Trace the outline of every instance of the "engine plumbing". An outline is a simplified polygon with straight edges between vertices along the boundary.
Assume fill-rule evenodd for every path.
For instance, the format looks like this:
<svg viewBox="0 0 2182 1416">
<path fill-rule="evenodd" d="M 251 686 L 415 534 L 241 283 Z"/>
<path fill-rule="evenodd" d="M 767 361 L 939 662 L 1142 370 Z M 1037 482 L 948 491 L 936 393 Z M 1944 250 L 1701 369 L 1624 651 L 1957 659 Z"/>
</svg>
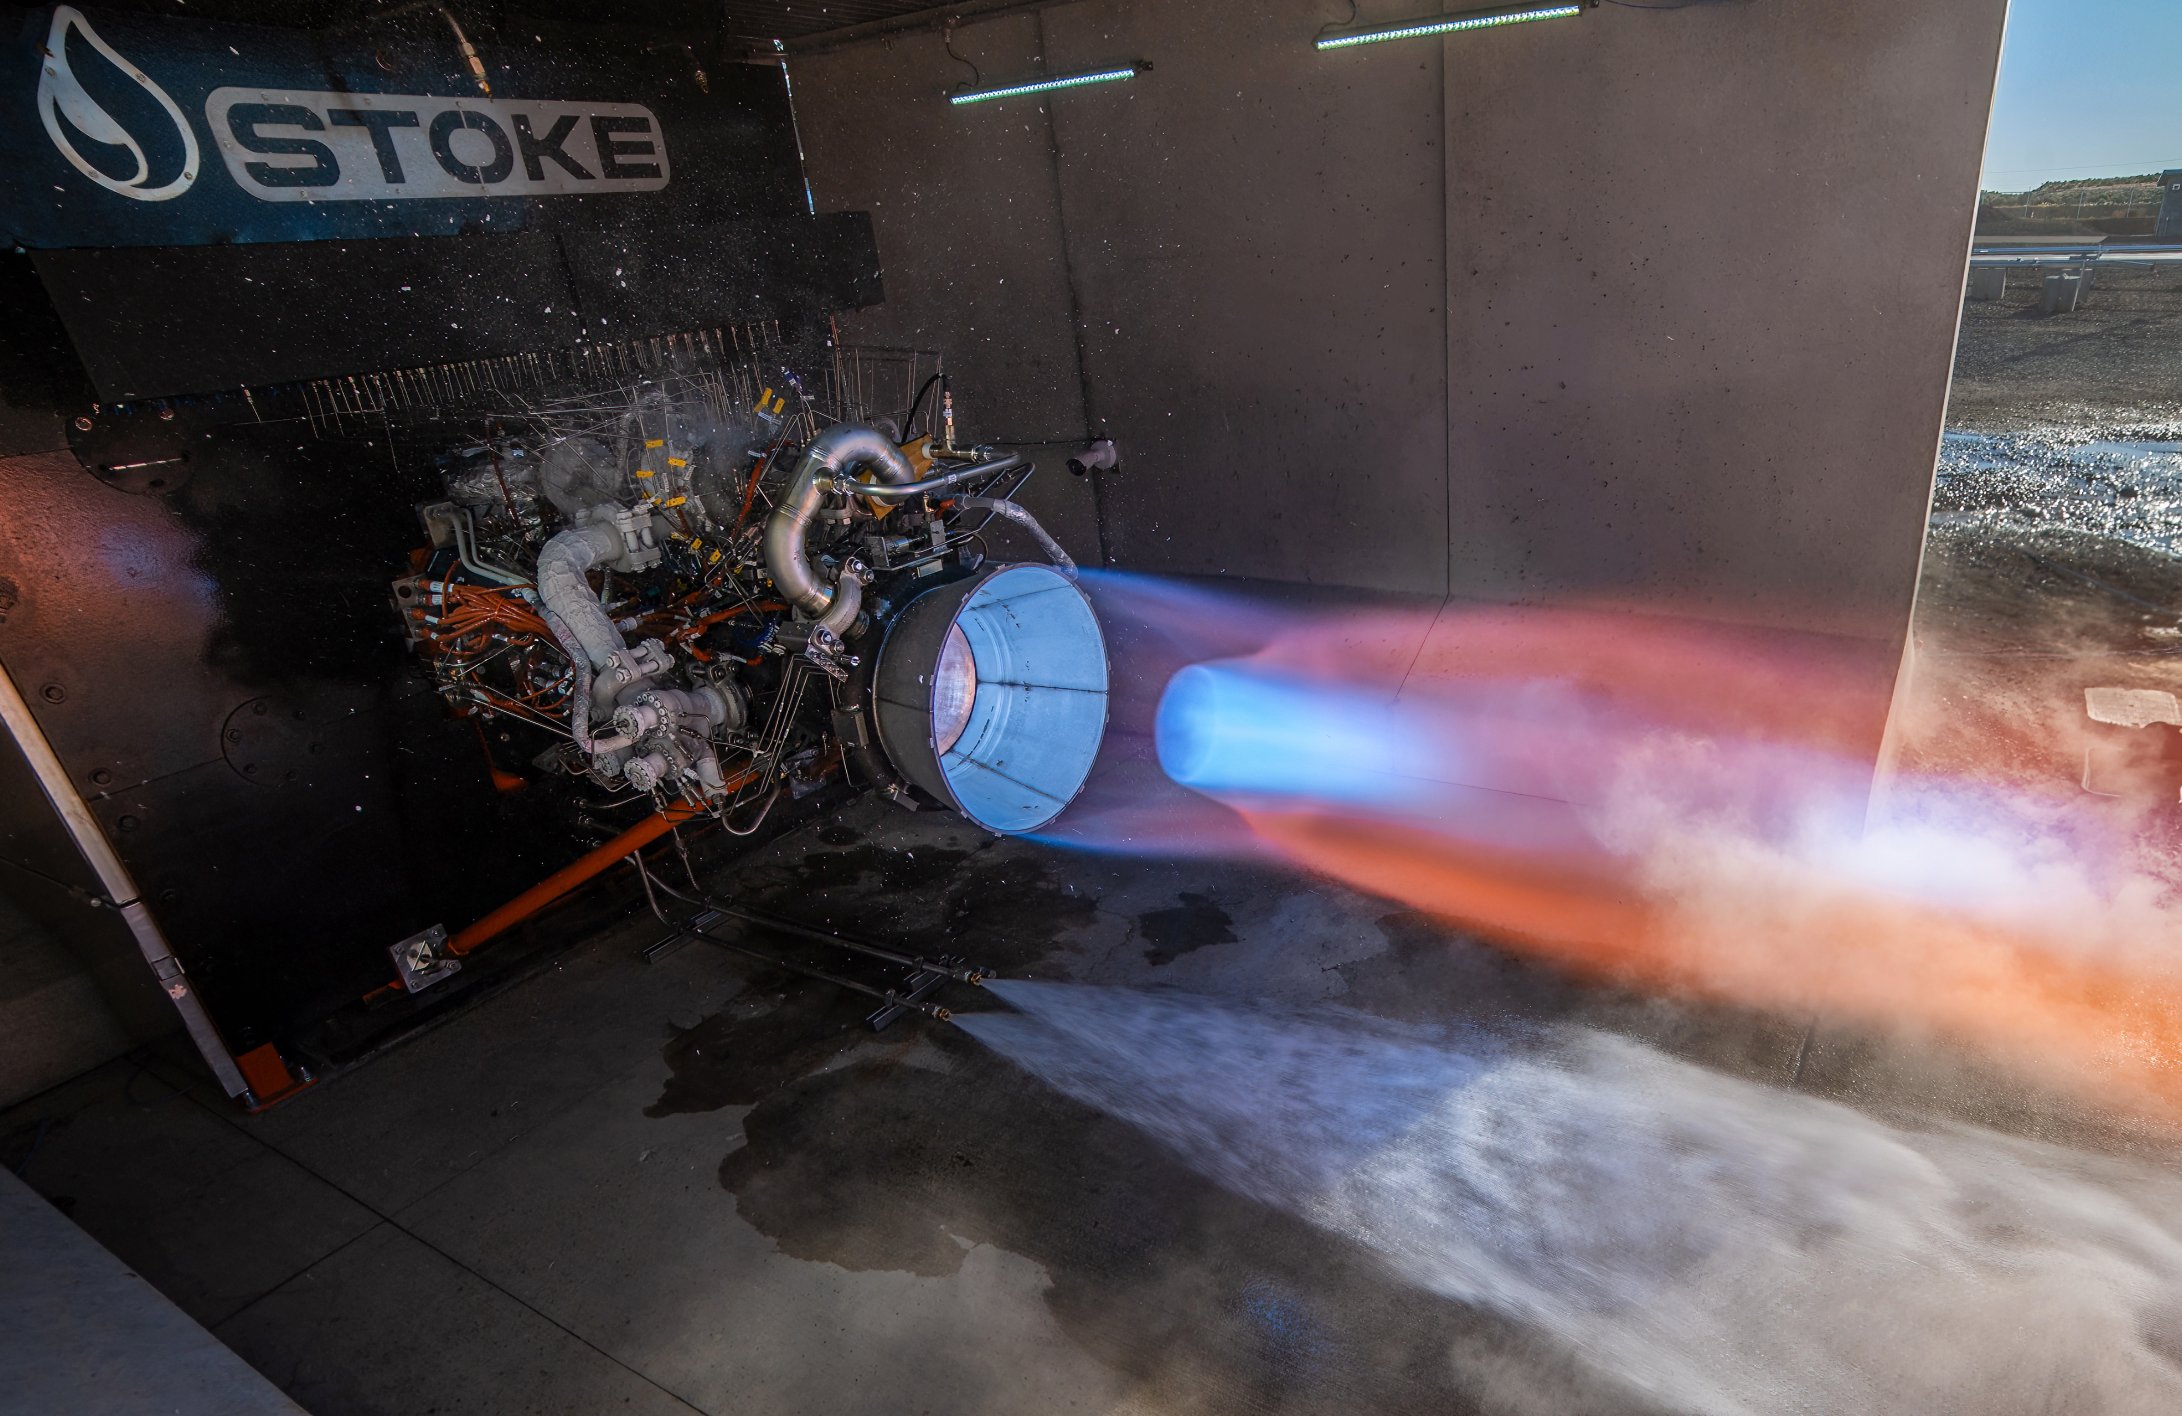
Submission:
<svg viewBox="0 0 2182 1416">
<path fill-rule="evenodd" d="M 945 389 L 942 431 L 909 438 L 882 422 L 834 420 L 784 371 L 785 392 L 730 404 L 720 384 L 665 373 L 443 454 L 445 497 L 418 508 L 426 540 L 392 590 L 407 641 L 456 717 L 521 725 L 541 738 L 530 772 L 717 820 L 734 833 L 754 831 L 784 790 L 800 794 L 838 771 L 903 805 L 949 807 L 996 833 L 1034 830 L 1056 817 L 1081 788 L 1104 731 L 1107 669 L 1103 639 L 1067 556 L 1013 497 L 1033 471 L 1024 457 L 988 446 L 956 446 L 953 392 Z M 997 516 L 1030 532 L 1053 564 L 990 562 L 982 532 Z M 496 782 L 521 780 L 494 764 Z"/>
</svg>

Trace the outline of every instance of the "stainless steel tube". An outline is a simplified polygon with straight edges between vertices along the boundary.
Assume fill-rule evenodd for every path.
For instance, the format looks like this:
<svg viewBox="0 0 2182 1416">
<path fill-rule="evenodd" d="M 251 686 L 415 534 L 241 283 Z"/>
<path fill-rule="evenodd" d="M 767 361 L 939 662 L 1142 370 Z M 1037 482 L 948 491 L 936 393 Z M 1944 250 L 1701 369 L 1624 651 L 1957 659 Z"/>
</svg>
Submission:
<svg viewBox="0 0 2182 1416">
<path fill-rule="evenodd" d="M 830 428 L 813 440 L 798 465 L 788 490 L 766 524 L 763 555 L 776 589 L 791 606 L 809 616 L 822 616 L 832 607 L 837 592 L 826 585 L 807 555 L 807 532 L 828 491 L 836 481 L 847 481 L 854 470 L 867 467 L 877 479 L 865 494 L 883 486 L 897 486 L 914 482 L 914 471 L 906 455 L 881 431 L 866 424 L 841 423 Z"/>
<path fill-rule="evenodd" d="M 1040 543 L 1061 573 L 1073 581 L 1078 575 L 1077 564 L 1026 508 L 1012 501 L 999 498 L 967 497 L 961 499 L 961 505 L 967 508 L 980 508 L 989 510 L 1021 525 Z"/>
<path fill-rule="evenodd" d="M 861 607 L 862 583 L 856 575 L 844 570 L 833 591 L 831 604 L 815 623 L 815 628 L 823 628 L 837 637 L 845 637 L 853 626 Z"/>
<path fill-rule="evenodd" d="M 918 481 L 894 485 L 874 484 L 840 488 L 873 501 L 896 502 L 947 489 L 965 481 L 1011 471 L 1023 465 L 1024 460 L 1020 455 L 1010 454 Z"/>
</svg>

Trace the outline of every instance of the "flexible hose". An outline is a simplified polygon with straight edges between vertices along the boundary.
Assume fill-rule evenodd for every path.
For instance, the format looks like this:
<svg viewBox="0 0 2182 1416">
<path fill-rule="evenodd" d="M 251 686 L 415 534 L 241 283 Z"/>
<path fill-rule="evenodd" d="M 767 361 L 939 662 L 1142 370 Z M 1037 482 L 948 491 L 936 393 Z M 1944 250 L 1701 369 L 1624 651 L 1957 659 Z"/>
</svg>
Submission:
<svg viewBox="0 0 2182 1416">
<path fill-rule="evenodd" d="M 589 755 L 593 750 L 589 734 L 589 723 L 594 677 L 587 655 L 561 618 L 550 609 L 541 607 L 541 614 L 554 638 L 570 661 L 574 677 L 571 696 L 570 723 L 571 736 L 578 749 Z"/>
<path fill-rule="evenodd" d="M 958 499 L 962 507 L 987 509 L 1024 527 L 1043 547 L 1058 569 L 1072 581 L 1078 578 L 1077 564 L 1026 508 L 1015 502 L 1000 498 L 967 497 Z"/>
<path fill-rule="evenodd" d="M 540 553 L 536 585 L 541 614 L 574 667 L 576 678 L 570 713 L 571 734 L 579 749 L 589 754 L 600 750 L 588 734 L 597 675 L 626 644 L 588 582 L 587 570 L 620 551 L 620 535 L 610 526 L 595 523 L 568 527 L 550 538 Z"/>
</svg>

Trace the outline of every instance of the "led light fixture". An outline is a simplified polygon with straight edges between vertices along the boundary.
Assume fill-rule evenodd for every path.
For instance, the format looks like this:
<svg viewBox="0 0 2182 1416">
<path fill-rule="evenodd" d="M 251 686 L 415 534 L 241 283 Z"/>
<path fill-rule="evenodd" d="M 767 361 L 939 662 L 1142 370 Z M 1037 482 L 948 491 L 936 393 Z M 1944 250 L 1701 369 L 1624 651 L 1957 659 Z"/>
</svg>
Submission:
<svg viewBox="0 0 2182 1416">
<path fill-rule="evenodd" d="M 949 95 L 949 103 L 956 105 L 966 105 L 1020 96 L 1134 79 L 1141 69 L 1149 68 L 1149 64 L 1140 63 L 1134 65 L 1089 71 L 1000 87 L 973 88 L 956 91 Z"/>
<path fill-rule="evenodd" d="M 1317 49 L 1328 50 L 1402 39 L 1426 37 L 1581 15 L 1584 5 L 1577 3 L 1552 3 L 1513 6 L 1460 12 L 1390 25 L 1346 31 L 1321 37 L 1315 41 Z"/>
</svg>

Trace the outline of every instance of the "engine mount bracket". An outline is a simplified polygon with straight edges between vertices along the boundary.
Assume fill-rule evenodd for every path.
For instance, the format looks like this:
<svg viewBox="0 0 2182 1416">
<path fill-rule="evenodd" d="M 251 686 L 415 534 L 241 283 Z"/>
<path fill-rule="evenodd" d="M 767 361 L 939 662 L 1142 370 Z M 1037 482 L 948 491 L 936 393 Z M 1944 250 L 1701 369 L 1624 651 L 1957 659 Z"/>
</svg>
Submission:
<svg viewBox="0 0 2182 1416">
<path fill-rule="evenodd" d="M 444 925 L 434 925 L 391 946 L 389 950 L 401 988 L 408 993 L 417 993 L 460 970 L 462 961 L 446 951 L 447 935 Z"/>
</svg>

